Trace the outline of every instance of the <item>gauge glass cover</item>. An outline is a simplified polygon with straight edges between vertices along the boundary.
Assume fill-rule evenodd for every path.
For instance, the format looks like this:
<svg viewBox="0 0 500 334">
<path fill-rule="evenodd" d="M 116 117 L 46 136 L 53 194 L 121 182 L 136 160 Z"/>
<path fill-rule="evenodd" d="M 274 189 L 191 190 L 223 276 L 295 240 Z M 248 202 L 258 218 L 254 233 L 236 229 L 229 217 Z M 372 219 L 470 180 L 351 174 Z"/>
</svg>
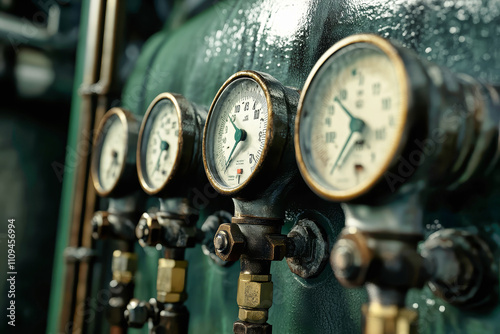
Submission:
<svg viewBox="0 0 500 334">
<path fill-rule="evenodd" d="M 146 117 L 143 133 L 143 137 L 141 141 L 140 154 L 141 171 L 143 179 L 149 188 L 154 191 L 159 190 L 165 186 L 174 168 L 179 150 L 179 126 L 180 120 L 179 115 L 175 106 L 170 99 L 163 98 L 156 103 Z"/>
<path fill-rule="evenodd" d="M 114 114 L 104 123 L 101 131 L 102 139 L 101 146 L 99 154 L 98 173 L 99 184 L 104 192 L 109 191 L 116 185 L 123 169 L 125 163 L 127 151 L 127 136 L 125 127 L 118 115 Z"/>
<path fill-rule="evenodd" d="M 207 165 L 210 174 L 220 188 L 227 190 L 233 190 L 244 186 L 261 163 L 263 150 L 266 143 L 269 111 L 265 92 L 259 84 L 254 79 L 247 77 L 240 77 L 229 83 L 222 92 L 214 103 L 211 114 L 208 120 L 205 146 Z"/>
<path fill-rule="evenodd" d="M 381 49 L 370 43 L 363 42 L 348 45 L 337 51 L 326 60 L 312 79 L 303 98 L 300 117 L 299 142 L 302 159 L 308 174 L 314 184 L 330 195 L 346 196 L 365 191 L 378 180 L 390 164 L 400 139 L 403 126 L 406 119 L 406 107 L 403 96 L 403 86 L 400 82 L 397 69 L 392 60 Z"/>
</svg>

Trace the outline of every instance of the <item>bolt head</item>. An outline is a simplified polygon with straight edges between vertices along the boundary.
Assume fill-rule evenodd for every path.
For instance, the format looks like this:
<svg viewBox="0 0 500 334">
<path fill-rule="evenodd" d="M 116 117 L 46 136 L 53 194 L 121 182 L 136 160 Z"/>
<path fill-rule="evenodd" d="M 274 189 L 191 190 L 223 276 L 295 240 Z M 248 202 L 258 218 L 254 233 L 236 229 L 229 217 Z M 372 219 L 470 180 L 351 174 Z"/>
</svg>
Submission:
<svg viewBox="0 0 500 334">
<path fill-rule="evenodd" d="M 214 238 L 214 246 L 218 257 L 225 261 L 237 261 L 240 257 L 245 245 L 245 238 L 237 224 L 231 223 L 224 223 L 219 226 L 216 236 Z"/>
<path fill-rule="evenodd" d="M 216 249 L 217 250 L 222 253 L 226 253 L 228 249 L 229 242 L 228 237 L 228 235 L 226 231 L 219 231 L 216 236 L 214 240 L 214 245 Z"/>
<path fill-rule="evenodd" d="M 141 244 L 141 245 L 146 244 L 147 240 L 147 237 L 149 233 L 149 231 L 146 220 L 145 219 L 141 219 L 138 224 L 135 231 L 136 235 L 136 236 Z"/>
<path fill-rule="evenodd" d="M 141 328 L 147 321 L 149 317 L 149 306 L 147 303 L 140 301 L 136 299 L 132 299 L 127 306 L 126 310 L 124 311 L 124 315 L 127 322 L 130 327 L 135 328 Z"/>
<path fill-rule="evenodd" d="M 333 248 L 330 258 L 330 263 L 337 279 L 345 286 L 354 287 L 363 285 L 368 279 L 368 270 L 373 257 L 373 253 L 367 246 L 367 239 L 360 233 L 356 233 L 354 234 L 346 234 L 342 235 Z"/>
<path fill-rule="evenodd" d="M 135 232 L 136 236 L 138 239 L 139 243 L 142 247 L 151 246 L 153 247 L 160 243 L 160 233 L 161 228 L 158 221 L 156 215 L 148 213 L 143 213 L 143 214 L 137 225 Z"/>
<path fill-rule="evenodd" d="M 354 262 L 354 255 L 352 251 L 353 250 L 348 247 L 344 246 L 339 246 L 341 247 L 337 247 L 335 252 L 333 261 L 336 268 L 343 271 L 347 270 L 352 267 L 355 263 Z"/>
</svg>

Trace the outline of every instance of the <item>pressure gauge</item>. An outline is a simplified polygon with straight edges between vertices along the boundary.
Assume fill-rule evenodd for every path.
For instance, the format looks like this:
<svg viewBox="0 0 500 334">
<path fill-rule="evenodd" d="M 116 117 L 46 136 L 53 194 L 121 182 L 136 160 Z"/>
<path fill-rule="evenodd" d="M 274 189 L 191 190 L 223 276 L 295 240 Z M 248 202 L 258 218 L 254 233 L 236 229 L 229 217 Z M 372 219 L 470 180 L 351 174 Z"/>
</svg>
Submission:
<svg viewBox="0 0 500 334">
<path fill-rule="evenodd" d="M 295 150 L 300 171 L 311 188 L 321 196 L 334 201 L 348 201 L 366 195 L 376 199 L 378 195 L 390 195 L 410 178 L 418 170 L 426 170 L 427 175 L 433 175 L 438 182 L 464 169 L 468 162 L 466 158 L 473 151 L 474 135 L 470 130 L 479 124 L 474 124 L 474 113 L 478 111 L 478 104 L 474 103 L 478 88 L 462 77 L 453 75 L 446 70 L 429 63 L 425 63 L 409 50 L 374 35 L 355 35 L 339 41 L 321 57 L 310 73 L 300 97 L 295 132 Z M 433 151 L 428 153 L 426 145 L 432 143 Z"/>
<path fill-rule="evenodd" d="M 203 145 L 203 157 L 205 170 L 213 187 L 222 194 L 231 195 L 240 195 L 246 190 L 265 186 L 262 181 L 272 177 L 280 158 L 287 135 L 289 108 L 285 97 L 289 90 L 281 85 L 278 81 L 269 75 L 253 71 L 240 71 L 229 78 L 219 90 L 211 106 L 205 126 Z"/>
<path fill-rule="evenodd" d="M 137 169 L 140 183 L 145 192 L 151 195 L 155 195 L 159 193 L 166 193 L 170 189 L 171 194 L 177 191 L 175 184 L 182 182 L 193 183 L 197 181 L 197 165 L 202 164 L 196 153 L 197 146 L 201 140 L 202 125 L 206 116 L 206 111 L 192 104 L 181 95 L 168 93 L 162 93 L 153 100 L 148 109 L 141 125 L 137 149 Z"/>
<path fill-rule="evenodd" d="M 98 194 L 104 197 L 111 196 L 118 197 L 125 194 L 137 184 L 135 173 L 135 160 L 134 149 L 136 145 L 139 124 L 131 113 L 121 108 L 112 108 L 103 117 L 97 129 L 97 134 L 95 138 L 91 168 L 91 172 L 95 189 Z"/>
</svg>

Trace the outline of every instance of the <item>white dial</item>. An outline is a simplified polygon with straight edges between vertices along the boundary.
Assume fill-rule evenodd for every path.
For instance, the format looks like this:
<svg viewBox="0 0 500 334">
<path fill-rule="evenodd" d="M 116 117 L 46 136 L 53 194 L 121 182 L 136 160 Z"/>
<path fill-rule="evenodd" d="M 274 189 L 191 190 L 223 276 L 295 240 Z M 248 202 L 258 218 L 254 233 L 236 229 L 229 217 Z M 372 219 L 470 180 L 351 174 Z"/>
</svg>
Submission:
<svg viewBox="0 0 500 334">
<path fill-rule="evenodd" d="M 380 49 L 369 43 L 356 43 L 347 46 L 334 53 L 316 72 L 302 98 L 299 124 L 300 154 L 307 174 L 316 188 L 322 188 L 329 193 L 341 197 L 364 191 L 378 180 L 393 159 L 395 150 L 398 146 L 406 117 L 402 86 L 399 80 L 397 69 L 392 60 Z"/>
<path fill-rule="evenodd" d="M 168 98 L 163 98 L 156 103 L 144 120 L 145 123 L 141 141 L 140 153 L 141 173 L 148 187 L 153 190 L 158 190 L 164 186 L 168 179 L 174 167 L 177 157 L 179 149 L 179 117 L 175 105 Z"/>
<path fill-rule="evenodd" d="M 120 176 L 124 166 L 127 152 L 127 135 L 125 126 L 117 115 L 112 115 L 106 122 L 102 128 L 101 133 L 102 139 L 99 157 L 98 172 L 99 184 L 103 191 L 110 191 L 116 184 Z"/>
<path fill-rule="evenodd" d="M 206 155 L 208 167 L 211 174 L 220 187 L 228 189 L 234 189 L 245 183 L 254 172 L 258 165 L 266 142 L 268 119 L 268 107 L 265 93 L 257 82 L 250 78 L 238 78 L 230 83 L 219 96 L 213 107 L 207 125 L 206 140 Z"/>
</svg>

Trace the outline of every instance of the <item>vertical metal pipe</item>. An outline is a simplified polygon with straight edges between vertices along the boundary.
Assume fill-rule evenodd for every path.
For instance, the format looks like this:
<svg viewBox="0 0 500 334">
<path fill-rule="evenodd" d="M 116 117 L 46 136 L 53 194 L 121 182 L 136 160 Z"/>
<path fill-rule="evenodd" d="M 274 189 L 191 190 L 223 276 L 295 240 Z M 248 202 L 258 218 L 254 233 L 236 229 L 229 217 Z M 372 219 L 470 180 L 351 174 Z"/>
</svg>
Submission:
<svg viewBox="0 0 500 334">
<path fill-rule="evenodd" d="M 103 19 L 99 19 L 96 25 L 100 25 L 93 41 L 88 54 L 89 60 L 88 66 L 91 67 L 94 73 L 90 73 L 82 85 L 82 90 L 88 103 L 87 105 L 90 118 L 89 123 L 93 120 L 92 129 L 95 129 L 109 106 L 108 101 L 108 95 L 113 79 L 113 72 L 116 61 L 116 51 L 119 22 L 122 22 L 124 17 L 124 6 L 122 6 L 120 0 L 107 0 L 105 4 L 105 15 Z M 96 204 L 96 196 L 88 167 L 85 172 L 87 176 L 83 218 L 80 231 L 81 239 L 81 247 L 92 248 L 92 228 L 90 222 L 94 213 Z M 91 275 L 91 263 L 87 262 L 80 264 L 78 276 L 77 295 L 77 305 L 84 304 L 89 291 L 89 284 L 88 280 Z M 76 328 L 85 328 L 84 317 L 85 312 L 75 313 L 74 323 Z M 93 99 L 92 94 L 97 94 L 97 104 L 92 103 Z M 99 77 L 96 77 L 97 73 L 100 57 L 100 70 Z M 102 14 L 102 0 L 98 0 L 100 3 L 101 16 Z M 102 20 L 104 20 L 104 25 L 102 35 L 101 30 Z M 101 55 L 98 51 L 102 51 Z"/>
<path fill-rule="evenodd" d="M 75 168 L 72 183 L 74 185 L 67 205 L 69 205 L 70 231 L 68 247 L 79 247 L 80 241 L 83 209 L 85 205 L 84 201 L 85 197 L 85 185 L 88 173 L 88 165 L 90 145 L 90 137 L 93 115 L 93 106 L 91 96 L 83 92 L 80 99 L 80 104 L 78 110 L 78 132 L 76 138 L 77 154 L 77 161 L 74 162 Z M 87 87 L 93 83 L 96 79 L 100 51 L 99 47 L 101 39 L 101 23 L 103 4 L 103 0 L 91 0 L 88 13 L 87 34 L 83 65 L 83 75 L 81 88 Z M 81 331 L 81 324 L 74 323 L 74 316 L 76 312 L 81 313 L 82 317 L 84 312 L 78 312 L 83 305 L 81 304 L 85 298 L 78 298 L 77 278 L 79 275 L 79 267 L 77 262 L 68 265 L 66 269 L 64 295 L 63 305 L 61 310 L 60 321 L 60 331 L 77 333 Z"/>
</svg>

